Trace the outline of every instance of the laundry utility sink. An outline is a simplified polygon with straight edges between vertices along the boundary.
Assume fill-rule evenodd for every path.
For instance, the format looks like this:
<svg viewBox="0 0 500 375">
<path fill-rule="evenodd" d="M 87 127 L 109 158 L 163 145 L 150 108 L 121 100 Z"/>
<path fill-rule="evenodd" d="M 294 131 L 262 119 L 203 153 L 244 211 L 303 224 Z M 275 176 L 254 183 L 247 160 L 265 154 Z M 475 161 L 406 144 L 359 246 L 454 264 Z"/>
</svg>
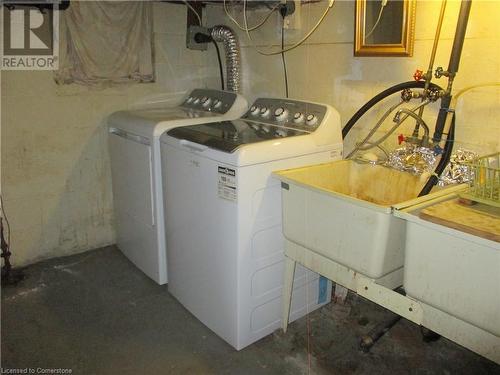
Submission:
<svg viewBox="0 0 500 375">
<path fill-rule="evenodd" d="M 394 213 L 399 217 L 407 221 L 404 276 L 404 285 L 407 295 L 497 336 L 497 358 L 500 358 L 500 292 L 500 208 L 479 204 L 469 205 L 461 203 L 457 194 L 449 194 L 417 206 L 407 208 Z"/>
<path fill-rule="evenodd" d="M 424 184 L 419 177 L 382 166 L 361 163 L 350 160 L 343 160 L 318 165 L 275 172 L 274 176 L 282 181 L 283 232 L 287 240 L 313 251 L 372 279 L 378 279 L 403 267 L 404 261 L 405 233 L 405 221 L 392 215 L 394 207 L 405 207 L 431 197 L 416 198 Z"/>
</svg>

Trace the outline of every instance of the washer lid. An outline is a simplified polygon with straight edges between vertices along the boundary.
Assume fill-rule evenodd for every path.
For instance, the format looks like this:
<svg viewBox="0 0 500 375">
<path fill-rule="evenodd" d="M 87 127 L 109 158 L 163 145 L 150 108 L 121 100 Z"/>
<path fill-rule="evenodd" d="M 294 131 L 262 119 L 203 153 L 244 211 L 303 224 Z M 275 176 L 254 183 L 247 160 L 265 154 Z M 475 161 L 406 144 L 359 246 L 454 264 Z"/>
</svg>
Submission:
<svg viewBox="0 0 500 375">
<path fill-rule="evenodd" d="M 229 153 L 233 152 L 240 146 L 281 138 L 308 134 L 310 133 L 305 131 L 251 121 L 243 120 L 236 120 L 232 121 L 225 121 L 188 126 L 173 128 L 167 132 L 168 135 L 178 139 L 182 139 L 206 146 L 213 149 Z"/>
<path fill-rule="evenodd" d="M 209 112 L 180 107 L 174 107 L 172 108 L 151 108 L 126 111 L 119 111 L 114 113 L 109 116 L 108 120 L 108 124 L 117 126 L 128 123 L 137 124 L 142 124 L 145 126 L 153 126 L 164 121 L 173 121 L 198 118 L 203 117 L 207 118 L 217 116 L 218 114 Z"/>
<path fill-rule="evenodd" d="M 210 112 L 206 112 L 178 107 L 172 108 L 152 108 L 129 111 L 119 111 L 112 114 L 108 117 L 108 124 L 110 128 L 114 128 L 141 136 L 146 137 L 151 137 L 155 134 L 160 133 L 171 127 L 210 121 L 210 119 L 218 120 L 222 115 Z"/>
</svg>

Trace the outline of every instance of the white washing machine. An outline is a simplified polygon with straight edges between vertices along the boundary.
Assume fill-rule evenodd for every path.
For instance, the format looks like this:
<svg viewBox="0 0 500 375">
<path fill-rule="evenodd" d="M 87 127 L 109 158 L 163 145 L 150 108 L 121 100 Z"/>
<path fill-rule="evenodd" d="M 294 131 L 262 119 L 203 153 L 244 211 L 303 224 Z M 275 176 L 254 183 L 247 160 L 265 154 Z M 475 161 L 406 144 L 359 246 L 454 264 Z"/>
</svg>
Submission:
<svg viewBox="0 0 500 375">
<path fill-rule="evenodd" d="M 284 240 L 282 230 L 280 182 L 271 176 L 272 171 L 340 159 L 342 155 L 342 140 L 339 113 L 330 106 L 292 100 L 263 98 L 257 100 L 248 112 L 240 119 L 171 129 L 160 137 L 165 198 L 169 280 L 169 292 L 204 324 L 238 350 L 269 334 L 280 327 L 282 311 L 282 291 L 284 264 Z M 291 319 L 296 319 L 330 301 L 331 283 L 317 274 L 298 266 L 293 293 Z"/>
<path fill-rule="evenodd" d="M 169 108 L 161 107 L 115 112 L 108 117 L 110 154 L 111 160 L 113 195 L 118 248 L 140 269 L 159 284 L 167 283 L 166 245 L 165 241 L 160 149 L 159 137 L 165 131 L 174 127 L 239 118 L 247 109 L 247 101 L 237 93 L 205 89 L 195 89 L 178 106 Z"/>
</svg>

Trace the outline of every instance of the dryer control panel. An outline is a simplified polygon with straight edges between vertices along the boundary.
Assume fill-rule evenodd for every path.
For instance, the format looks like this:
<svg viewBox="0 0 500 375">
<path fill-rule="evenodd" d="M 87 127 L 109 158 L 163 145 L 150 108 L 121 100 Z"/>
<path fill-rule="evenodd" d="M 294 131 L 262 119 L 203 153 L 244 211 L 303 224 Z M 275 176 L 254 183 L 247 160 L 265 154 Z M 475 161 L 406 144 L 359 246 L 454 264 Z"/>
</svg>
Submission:
<svg viewBox="0 0 500 375">
<path fill-rule="evenodd" d="M 203 111 L 224 114 L 232 107 L 237 97 L 236 93 L 217 90 L 203 89 L 195 89 L 187 96 L 181 106 L 181 107 L 193 110 Z"/>
<path fill-rule="evenodd" d="M 314 132 L 322 122 L 327 110 L 326 106 L 318 104 L 286 99 L 258 98 L 242 118 L 249 120 L 276 126 L 280 126 L 291 129 L 308 132 Z"/>
</svg>

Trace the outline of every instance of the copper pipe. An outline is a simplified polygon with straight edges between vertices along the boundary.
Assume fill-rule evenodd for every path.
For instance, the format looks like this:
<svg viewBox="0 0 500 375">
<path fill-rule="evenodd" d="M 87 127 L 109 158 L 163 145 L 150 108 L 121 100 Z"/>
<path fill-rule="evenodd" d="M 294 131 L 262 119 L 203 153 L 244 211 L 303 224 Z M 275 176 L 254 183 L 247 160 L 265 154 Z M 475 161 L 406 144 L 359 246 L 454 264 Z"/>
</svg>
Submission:
<svg viewBox="0 0 500 375">
<path fill-rule="evenodd" d="M 447 0 L 442 0 L 437 26 L 430 58 L 429 63 L 428 69 L 425 75 L 425 81 L 424 92 L 422 98 L 423 102 L 426 98 L 428 89 L 432 79 L 432 73 L 436 54 L 440 36 L 440 34 L 444 18 Z M 419 123 L 417 122 L 414 129 L 413 134 L 414 136 L 418 136 L 419 128 Z M 423 115 L 424 107 L 419 108 L 418 115 L 421 119 Z"/>
<path fill-rule="evenodd" d="M 430 82 L 432 78 L 432 73 L 435 57 L 437 50 L 441 30 L 445 12 L 447 0 L 442 0 L 440 12 L 435 36 L 432 50 L 428 68 L 426 75 L 426 84 L 425 89 L 427 90 Z"/>
</svg>

